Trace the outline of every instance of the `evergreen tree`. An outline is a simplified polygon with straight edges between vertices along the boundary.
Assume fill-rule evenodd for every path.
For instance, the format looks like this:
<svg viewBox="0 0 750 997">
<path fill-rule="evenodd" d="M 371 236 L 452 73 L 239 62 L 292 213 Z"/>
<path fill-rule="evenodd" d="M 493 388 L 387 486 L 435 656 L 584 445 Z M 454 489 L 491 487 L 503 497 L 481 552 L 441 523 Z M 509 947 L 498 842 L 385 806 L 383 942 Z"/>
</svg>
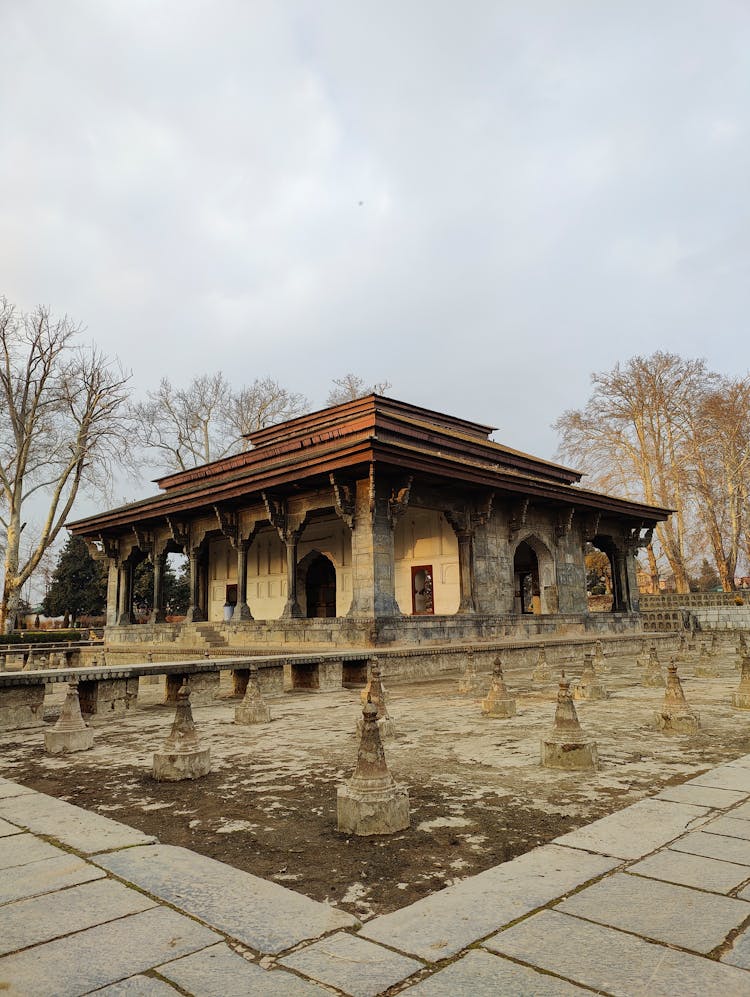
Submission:
<svg viewBox="0 0 750 997">
<path fill-rule="evenodd" d="M 92 558 L 84 541 L 80 537 L 70 536 L 60 555 L 53 573 L 50 588 L 42 603 L 43 612 L 48 616 L 67 615 L 74 621 L 81 615 L 97 615 L 102 613 L 106 604 L 106 571 L 104 563 Z"/>
</svg>

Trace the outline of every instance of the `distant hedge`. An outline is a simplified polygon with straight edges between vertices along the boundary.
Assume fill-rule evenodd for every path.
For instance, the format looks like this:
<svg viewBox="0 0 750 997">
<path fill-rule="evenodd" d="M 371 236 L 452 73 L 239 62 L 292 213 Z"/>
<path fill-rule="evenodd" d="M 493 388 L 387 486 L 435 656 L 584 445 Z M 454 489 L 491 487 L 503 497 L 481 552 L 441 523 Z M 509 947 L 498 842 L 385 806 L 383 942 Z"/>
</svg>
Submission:
<svg viewBox="0 0 750 997">
<path fill-rule="evenodd" d="M 73 641 L 80 641 L 89 638 L 88 630 L 72 629 L 74 630 L 57 630 L 16 632 L 0 636 L 0 646 L 19 644 L 42 644 Z"/>
</svg>

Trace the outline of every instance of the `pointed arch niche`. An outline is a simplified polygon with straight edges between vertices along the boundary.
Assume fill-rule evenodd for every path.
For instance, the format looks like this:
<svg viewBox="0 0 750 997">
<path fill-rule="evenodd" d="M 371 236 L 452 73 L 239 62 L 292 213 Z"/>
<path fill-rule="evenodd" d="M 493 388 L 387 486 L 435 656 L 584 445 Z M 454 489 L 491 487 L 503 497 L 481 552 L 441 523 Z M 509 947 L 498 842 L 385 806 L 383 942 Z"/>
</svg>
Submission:
<svg viewBox="0 0 750 997">
<path fill-rule="evenodd" d="M 514 612 L 529 615 L 539 615 L 554 612 L 555 608 L 549 606 L 546 591 L 554 587 L 555 579 L 555 571 L 554 560 L 547 546 L 536 535 L 530 534 L 518 543 L 515 549 L 513 561 L 514 589 Z"/>
</svg>

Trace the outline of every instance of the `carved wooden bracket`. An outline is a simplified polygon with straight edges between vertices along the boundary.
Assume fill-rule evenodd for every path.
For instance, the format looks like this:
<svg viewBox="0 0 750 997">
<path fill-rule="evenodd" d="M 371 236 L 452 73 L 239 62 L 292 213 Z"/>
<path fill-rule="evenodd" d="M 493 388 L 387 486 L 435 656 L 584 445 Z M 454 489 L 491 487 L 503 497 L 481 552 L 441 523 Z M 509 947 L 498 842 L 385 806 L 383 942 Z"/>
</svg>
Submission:
<svg viewBox="0 0 750 997">
<path fill-rule="evenodd" d="M 403 486 L 392 488 L 390 497 L 388 501 L 388 514 L 392 527 L 403 516 L 408 507 L 412 483 L 413 483 L 413 475 L 409 475 L 405 480 Z"/>
<path fill-rule="evenodd" d="M 283 542 L 288 544 L 296 541 L 304 528 L 304 521 L 295 521 L 289 516 L 286 501 L 263 490 L 261 494 L 269 520 Z"/>
<path fill-rule="evenodd" d="M 649 546 L 653 537 L 654 527 L 649 527 L 645 528 L 645 532 L 642 537 L 641 533 L 644 528 L 643 524 L 633 528 L 625 539 L 625 545 L 627 550 L 635 552 L 640 548 Z"/>
<path fill-rule="evenodd" d="M 190 545 L 190 524 L 186 522 L 176 520 L 173 516 L 165 516 L 169 531 L 172 539 L 187 552 Z"/>
<path fill-rule="evenodd" d="M 555 537 L 558 541 L 562 539 L 570 533 L 575 512 L 575 509 L 572 505 L 571 507 L 560 510 L 558 514 L 558 519 L 555 528 Z"/>
<path fill-rule="evenodd" d="M 108 559 L 119 560 L 119 542 L 113 538 L 100 534 L 96 540 L 89 538 L 83 538 L 91 557 L 95 560 L 103 560 Z"/>
<path fill-rule="evenodd" d="M 213 505 L 221 533 L 228 539 L 232 548 L 236 549 L 239 537 L 239 520 L 236 512 L 223 508 L 219 505 Z"/>
<path fill-rule="evenodd" d="M 457 537 L 464 537 L 473 535 L 473 528 L 472 515 L 466 508 L 461 509 L 448 509 L 443 511 L 446 520 L 454 531 Z"/>
<path fill-rule="evenodd" d="M 333 490 L 335 512 L 352 530 L 354 526 L 355 504 L 355 489 L 350 483 L 346 483 L 337 479 L 335 473 L 331 472 L 328 476 Z"/>
<path fill-rule="evenodd" d="M 487 525 L 491 517 L 495 495 L 494 491 L 490 491 L 478 505 L 471 514 L 472 527 L 480 526 L 483 527 Z"/>
<path fill-rule="evenodd" d="M 528 510 L 530 502 L 529 497 L 524 497 L 512 504 L 509 519 L 509 540 L 512 541 L 518 533 L 522 530 L 526 523 Z"/>
<path fill-rule="evenodd" d="M 582 531 L 584 541 L 591 542 L 597 534 L 601 517 L 601 512 L 591 512 L 583 518 Z"/>
<path fill-rule="evenodd" d="M 154 536 L 152 532 L 144 529 L 137 525 L 133 525 L 132 530 L 136 540 L 136 544 L 139 550 L 144 554 L 148 556 L 152 555 L 154 547 Z"/>
</svg>

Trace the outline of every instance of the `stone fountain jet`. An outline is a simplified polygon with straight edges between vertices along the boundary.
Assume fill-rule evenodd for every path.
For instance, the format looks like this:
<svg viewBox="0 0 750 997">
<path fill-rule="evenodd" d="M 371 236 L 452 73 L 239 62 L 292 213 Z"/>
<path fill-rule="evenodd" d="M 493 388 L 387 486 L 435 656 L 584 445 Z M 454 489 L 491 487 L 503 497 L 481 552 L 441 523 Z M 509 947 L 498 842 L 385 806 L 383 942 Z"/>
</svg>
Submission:
<svg viewBox="0 0 750 997">
<path fill-rule="evenodd" d="M 732 696 L 732 705 L 739 709 L 750 710 L 750 656 L 746 654 L 742 659 L 741 676 L 739 686 Z"/>
<path fill-rule="evenodd" d="M 649 654 L 649 658 L 642 681 L 642 685 L 649 687 L 664 687 L 665 681 L 655 645 L 652 645 Z"/>
<path fill-rule="evenodd" d="M 355 772 L 348 782 L 337 789 L 337 826 L 339 831 L 360 836 L 396 833 L 409 827 L 410 821 L 409 798 L 406 787 L 396 784 L 387 766 L 378 724 L 378 709 L 372 701 L 368 699 L 363 710 L 362 729 Z"/>
<path fill-rule="evenodd" d="M 573 698 L 578 701 L 603 700 L 607 699 L 609 695 L 603 683 L 595 672 L 593 665 L 592 656 L 589 652 L 584 655 L 584 664 L 581 676 L 573 691 Z"/>
<path fill-rule="evenodd" d="M 177 702 L 174 720 L 171 731 L 160 750 L 153 755 L 153 777 L 158 781 L 177 781 L 200 778 L 210 773 L 210 748 L 202 745 L 196 729 L 190 704 L 190 689 L 184 681 L 177 693 Z"/>
<path fill-rule="evenodd" d="M 597 745 L 595 740 L 586 736 L 581 727 L 573 701 L 570 694 L 570 683 L 562 671 L 560 681 L 553 729 L 541 739 L 541 764 L 548 768 L 571 770 L 595 770 L 598 765 Z"/>
<path fill-rule="evenodd" d="M 495 658 L 490 687 L 486 697 L 482 701 L 482 716 L 500 719 L 508 718 L 516 715 L 516 701 L 510 694 L 504 681 L 502 661 L 499 656 Z"/>
<path fill-rule="evenodd" d="M 381 670 L 377 660 L 373 659 L 371 664 L 370 673 L 365 702 L 372 702 L 376 710 L 376 719 L 380 737 L 384 741 L 396 737 L 396 727 L 389 713 L 387 703 L 387 694 L 382 682 Z M 357 723 L 356 731 L 360 738 L 363 734 L 363 719 L 359 719 Z"/>
<path fill-rule="evenodd" d="M 537 659 L 532 675 L 532 680 L 536 683 L 548 683 L 552 678 L 552 674 L 547 660 L 545 647 L 542 645 L 539 647 Z"/>
<path fill-rule="evenodd" d="M 483 692 L 482 684 L 476 669 L 473 649 L 469 648 L 466 652 L 466 660 L 463 674 L 458 684 L 457 690 L 457 694 L 462 697 L 470 699 L 475 699 L 480 698 Z"/>
<path fill-rule="evenodd" d="M 692 710 L 686 700 L 678 674 L 676 661 L 672 658 L 669 665 L 663 707 L 655 715 L 656 727 L 667 732 L 694 733 L 700 729 L 700 716 Z"/>
<path fill-rule="evenodd" d="M 68 690 L 61 710 L 60 717 L 52 729 L 45 732 L 45 750 L 50 754 L 64 754 L 87 750 L 93 748 L 94 742 L 94 733 L 85 723 L 82 716 L 77 681 L 68 683 Z"/>
</svg>

